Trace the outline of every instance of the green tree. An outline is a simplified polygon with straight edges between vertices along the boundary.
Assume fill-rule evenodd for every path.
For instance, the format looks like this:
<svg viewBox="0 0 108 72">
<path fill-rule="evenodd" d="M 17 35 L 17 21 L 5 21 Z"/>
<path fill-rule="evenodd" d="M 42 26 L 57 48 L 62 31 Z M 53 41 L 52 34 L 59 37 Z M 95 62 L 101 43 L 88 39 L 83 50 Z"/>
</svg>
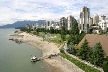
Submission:
<svg viewBox="0 0 108 72">
<path fill-rule="evenodd" d="M 78 35 L 74 35 L 72 36 L 73 35 L 69 36 L 69 39 L 67 44 L 69 45 L 71 41 L 74 45 L 79 43 L 80 36 Z"/>
<path fill-rule="evenodd" d="M 107 27 L 106 32 L 108 35 L 108 29 Z"/>
<path fill-rule="evenodd" d="M 100 66 L 102 66 L 104 58 L 104 51 L 102 49 L 102 45 L 100 43 L 96 43 L 94 46 L 92 51 L 93 51 L 90 58 L 90 62 L 95 65 Z"/>
<path fill-rule="evenodd" d="M 90 51 L 90 48 L 86 39 L 85 39 L 84 43 L 82 43 L 81 47 L 77 53 L 77 56 L 82 59 L 84 60 L 88 60 L 89 56 L 88 58 L 89 55 L 88 55 Z"/>
<path fill-rule="evenodd" d="M 79 42 L 79 37 L 80 39 L 79 34 L 78 24 L 76 20 L 75 20 L 72 26 L 72 30 L 71 28 L 70 33 L 69 39 L 67 43 L 68 44 L 71 42 L 73 42 L 73 44 L 78 44 Z"/>
<path fill-rule="evenodd" d="M 61 38 L 64 42 L 66 38 L 65 27 L 62 27 L 61 32 Z"/>
<path fill-rule="evenodd" d="M 92 34 L 93 32 L 93 28 L 91 28 L 88 30 L 88 34 Z"/>
<path fill-rule="evenodd" d="M 104 71 L 104 72 L 108 72 L 108 61 L 104 61 L 102 66 Z"/>
<path fill-rule="evenodd" d="M 83 31 L 82 30 L 79 36 L 79 41 L 81 41 L 84 37 L 84 36 L 87 34 Z"/>
<path fill-rule="evenodd" d="M 68 46 L 67 52 L 71 54 L 76 55 L 76 50 L 73 43 L 71 41 L 70 44 Z"/>
<path fill-rule="evenodd" d="M 108 61 L 108 56 L 104 59 L 107 61 Z"/>
<path fill-rule="evenodd" d="M 36 31 L 33 31 L 33 34 L 36 35 Z"/>
<path fill-rule="evenodd" d="M 40 28 L 37 28 L 36 31 L 36 35 L 39 36 Z"/>
<path fill-rule="evenodd" d="M 27 33 L 30 33 L 31 32 L 31 28 L 29 28 L 28 30 L 27 28 Z"/>
<path fill-rule="evenodd" d="M 53 27 L 50 27 L 50 33 L 52 33 L 53 35 L 54 31 Z"/>
<path fill-rule="evenodd" d="M 79 35 L 79 30 L 77 21 L 75 20 L 72 26 L 72 28 L 70 32 L 71 35 Z"/>
<path fill-rule="evenodd" d="M 24 28 L 21 28 L 20 31 L 24 31 L 24 32 L 28 30 L 25 26 Z"/>
</svg>

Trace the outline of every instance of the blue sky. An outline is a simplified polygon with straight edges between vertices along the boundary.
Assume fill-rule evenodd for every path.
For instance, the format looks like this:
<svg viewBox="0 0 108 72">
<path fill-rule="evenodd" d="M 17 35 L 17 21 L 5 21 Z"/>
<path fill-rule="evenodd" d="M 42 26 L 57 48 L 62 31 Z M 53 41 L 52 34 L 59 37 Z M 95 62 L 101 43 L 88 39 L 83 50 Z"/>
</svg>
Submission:
<svg viewBox="0 0 108 72">
<path fill-rule="evenodd" d="M 105 15 L 106 15 L 107 19 L 108 17 L 108 1 L 106 0 L 0 0 L 0 25 L 2 25 L 11 23 L 21 20 L 19 21 L 24 20 L 37 20 L 41 19 L 50 20 L 59 21 L 60 18 L 64 16 L 65 17 L 69 16 L 70 15 L 74 16 L 77 19 L 79 19 L 80 9 L 84 6 L 88 6 L 86 7 L 90 8 L 90 16 L 92 17 L 96 14 L 100 15 L 98 16 Z"/>
</svg>

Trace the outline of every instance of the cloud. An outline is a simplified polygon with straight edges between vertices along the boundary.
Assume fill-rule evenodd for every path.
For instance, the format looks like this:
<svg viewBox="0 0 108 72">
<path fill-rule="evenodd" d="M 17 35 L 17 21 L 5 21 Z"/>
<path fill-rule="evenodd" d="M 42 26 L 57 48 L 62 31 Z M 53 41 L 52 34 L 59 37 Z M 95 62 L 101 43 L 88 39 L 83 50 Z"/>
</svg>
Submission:
<svg viewBox="0 0 108 72">
<path fill-rule="evenodd" d="M 59 21 L 60 17 L 66 17 L 70 15 L 74 16 L 77 19 L 79 19 L 80 8 L 84 7 L 82 6 L 88 6 L 86 7 L 90 8 L 90 12 L 91 16 L 96 15 L 94 14 L 102 15 L 106 15 L 108 18 L 108 10 L 107 12 L 108 6 L 108 1 L 106 0 L 92 0 L 94 1 L 88 0 L 3 0 L 1 1 L 0 2 L 0 10 L 1 8 L 0 12 L 1 16 L 0 17 L 0 25 L 12 23 L 19 20 L 40 20 L 38 19 L 54 20 Z"/>
</svg>

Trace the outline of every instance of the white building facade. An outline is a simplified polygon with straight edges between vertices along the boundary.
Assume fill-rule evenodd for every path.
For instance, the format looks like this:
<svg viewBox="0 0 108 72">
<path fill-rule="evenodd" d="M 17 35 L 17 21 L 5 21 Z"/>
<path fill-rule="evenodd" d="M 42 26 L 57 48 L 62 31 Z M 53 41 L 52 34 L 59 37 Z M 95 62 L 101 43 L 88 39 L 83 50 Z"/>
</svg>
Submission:
<svg viewBox="0 0 108 72">
<path fill-rule="evenodd" d="M 108 25 L 107 24 L 105 18 L 107 16 L 102 15 L 104 16 L 101 16 L 101 20 L 98 24 L 102 30 L 106 31 Z"/>
<path fill-rule="evenodd" d="M 74 23 L 75 19 L 74 17 L 70 15 L 70 16 L 67 17 L 67 30 L 71 30 L 72 28 L 72 24 Z"/>
<path fill-rule="evenodd" d="M 63 18 L 60 18 L 60 26 L 59 24 L 60 28 L 65 27 L 65 29 L 67 29 L 66 24 L 67 26 L 67 19 L 65 17 L 61 17 Z"/>
<path fill-rule="evenodd" d="M 93 23 L 93 18 L 90 17 L 89 22 L 90 25 L 94 24 Z"/>
<path fill-rule="evenodd" d="M 99 16 L 96 14 L 93 18 L 93 24 L 98 24 L 99 22 Z"/>
<path fill-rule="evenodd" d="M 51 24 L 50 26 L 50 21 L 45 21 L 44 25 L 45 27 L 45 28 L 50 30 Z"/>
<path fill-rule="evenodd" d="M 83 31 L 87 33 L 89 29 L 90 24 L 89 26 L 90 13 L 90 9 L 84 6 L 85 7 L 81 8 L 80 17 L 80 32 Z"/>
</svg>

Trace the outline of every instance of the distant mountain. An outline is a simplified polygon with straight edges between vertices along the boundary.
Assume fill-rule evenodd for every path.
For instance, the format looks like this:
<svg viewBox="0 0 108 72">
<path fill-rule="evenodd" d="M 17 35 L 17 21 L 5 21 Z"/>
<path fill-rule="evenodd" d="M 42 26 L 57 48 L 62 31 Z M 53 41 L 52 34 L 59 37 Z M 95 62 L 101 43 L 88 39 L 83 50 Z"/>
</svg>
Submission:
<svg viewBox="0 0 108 72">
<path fill-rule="evenodd" d="M 45 24 L 43 23 L 47 20 L 40 20 L 36 21 L 18 21 L 12 24 L 8 24 L 1 26 L 0 27 L 1 28 L 19 28 L 27 26 L 25 25 L 28 24 L 31 26 L 33 24 L 37 24 L 35 23 L 41 24 Z M 54 22 L 58 24 L 60 22 Z"/>
<path fill-rule="evenodd" d="M 27 23 L 28 24 L 30 25 L 38 23 L 38 24 L 42 24 L 46 21 L 44 20 L 39 20 L 37 21 L 18 21 L 12 24 L 8 24 L 1 26 L 0 27 L 1 28 L 14 28 L 21 27 L 25 27 Z"/>
</svg>

